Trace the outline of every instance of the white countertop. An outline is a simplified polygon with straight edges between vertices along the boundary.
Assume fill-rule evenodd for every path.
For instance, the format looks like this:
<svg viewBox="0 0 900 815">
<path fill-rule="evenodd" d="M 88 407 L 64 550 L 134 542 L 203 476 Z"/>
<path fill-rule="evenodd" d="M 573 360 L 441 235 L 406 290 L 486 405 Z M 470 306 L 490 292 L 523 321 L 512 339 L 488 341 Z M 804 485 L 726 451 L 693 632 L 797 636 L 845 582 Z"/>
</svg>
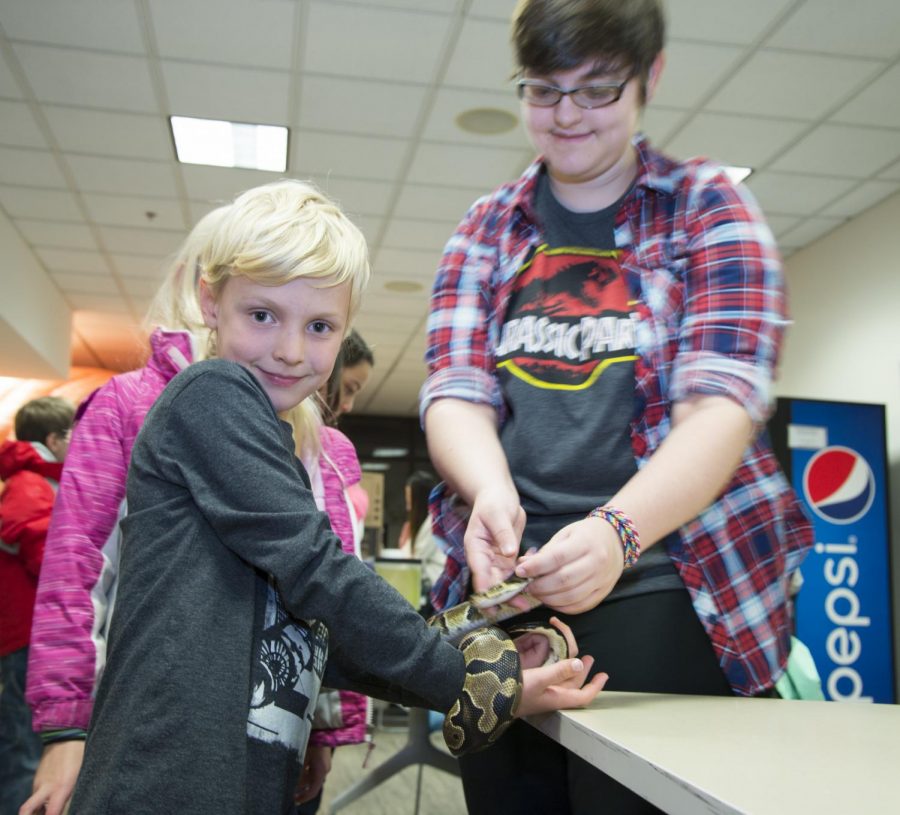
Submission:
<svg viewBox="0 0 900 815">
<path fill-rule="evenodd" d="M 530 717 L 530 722 L 570 750 L 600 768 L 672 815 L 697 815 L 701 813 L 746 813 L 750 815 L 884 815 L 900 812 L 900 706 L 888 705 L 604 692 L 588 708 Z"/>
</svg>

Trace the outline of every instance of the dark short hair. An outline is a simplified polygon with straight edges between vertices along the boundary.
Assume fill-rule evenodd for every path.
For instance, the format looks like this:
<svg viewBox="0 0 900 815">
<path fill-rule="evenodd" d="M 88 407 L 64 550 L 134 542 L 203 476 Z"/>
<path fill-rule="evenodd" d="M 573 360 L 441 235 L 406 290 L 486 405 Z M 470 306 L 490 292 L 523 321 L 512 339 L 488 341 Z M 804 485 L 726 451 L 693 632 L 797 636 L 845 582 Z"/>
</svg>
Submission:
<svg viewBox="0 0 900 815">
<path fill-rule="evenodd" d="M 573 69 L 588 61 L 596 60 L 601 68 L 612 71 L 627 70 L 640 77 L 644 88 L 652 65 L 663 48 L 665 39 L 665 18 L 661 0 L 520 0 L 512 17 L 512 40 L 519 69 L 544 74 Z"/>
<path fill-rule="evenodd" d="M 371 349 L 357 331 L 354 328 L 343 341 L 341 349 L 341 361 L 344 368 L 353 367 L 364 360 L 374 367 L 375 362 L 373 353 Z"/>
<path fill-rule="evenodd" d="M 17 412 L 14 421 L 14 427 L 17 440 L 22 441 L 44 443 L 48 435 L 55 433 L 63 435 L 71 429 L 74 420 L 75 406 L 67 400 L 60 397 L 46 396 L 26 402 Z"/>
</svg>

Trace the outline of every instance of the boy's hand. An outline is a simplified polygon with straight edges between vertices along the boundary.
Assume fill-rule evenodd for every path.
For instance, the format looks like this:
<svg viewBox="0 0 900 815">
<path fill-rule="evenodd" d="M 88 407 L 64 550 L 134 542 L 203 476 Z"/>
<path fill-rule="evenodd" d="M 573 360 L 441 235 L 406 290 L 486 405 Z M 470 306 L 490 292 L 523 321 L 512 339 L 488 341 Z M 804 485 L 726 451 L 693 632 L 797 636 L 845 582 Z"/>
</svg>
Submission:
<svg viewBox="0 0 900 815">
<path fill-rule="evenodd" d="M 295 804 L 301 804 L 313 799 L 320 793 L 327 775 L 330 771 L 332 762 L 332 747 L 323 745 L 308 746 L 306 752 L 300 777 L 297 784 L 294 798 Z"/>
<path fill-rule="evenodd" d="M 550 665 L 523 670 L 523 693 L 516 716 L 520 717 L 563 709 L 581 707 L 590 703 L 603 688 L 608 679 L 608 674 L 598 673 L 585 685 L 585 680 L 594 661 L 590 655 L 582 658 L 567 659 Z"/>
<path fill-rule="evenodd" d="M 19 810 L 19 815 L 61 815 L 70 799 L 83 761 L 85 740 L 68 740 L 45 745 L 34 779 L 32 796 L 26 800 Z"/>
</svg>

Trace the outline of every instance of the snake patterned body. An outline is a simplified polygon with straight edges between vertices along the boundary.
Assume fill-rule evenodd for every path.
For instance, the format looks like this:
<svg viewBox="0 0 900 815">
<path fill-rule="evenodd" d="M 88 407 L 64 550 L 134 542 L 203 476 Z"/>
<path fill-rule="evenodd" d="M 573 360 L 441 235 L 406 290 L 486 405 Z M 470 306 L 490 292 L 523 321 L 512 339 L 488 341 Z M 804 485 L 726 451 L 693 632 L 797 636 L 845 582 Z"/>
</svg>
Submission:
<svg viewBox="0 0 900 815">
<path fill-rule="evenodd" d="M 550 653 L 547 663 L 568 657 L 568 647 L 564 637 L 555 628 L 539 623 L 522 624 L 500 628 L 499 624 L 538 606 L 540 602 L 525 593 L 530 581 L 514 577 L 481 593 L 473 594 L 467 601 L 433 616 L 428 624 L 438 629 L 444 639 L 457 647 L 463 654 L 466 666 L 466 676 L 461 694 L 445 718 L 443 731 L 446 742 L 454 756 L 488 747 L 506 730 L 515 716 L 522 693 L 521 662 L 513 638 L 530 633 L 538 633 L 549 639 Z M 516 595 L 527 600 L 527 608 L 521 608 L 508 602 Z"/>
</svg>

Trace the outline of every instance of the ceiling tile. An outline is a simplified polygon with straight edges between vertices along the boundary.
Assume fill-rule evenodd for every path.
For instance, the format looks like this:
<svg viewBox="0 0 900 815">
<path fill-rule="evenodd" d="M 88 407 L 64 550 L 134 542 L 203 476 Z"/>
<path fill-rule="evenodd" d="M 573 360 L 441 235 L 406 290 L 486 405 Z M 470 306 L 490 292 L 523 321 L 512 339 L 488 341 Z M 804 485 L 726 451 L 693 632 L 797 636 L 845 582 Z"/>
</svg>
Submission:
<svg viewBox="0 0 900 815">
<path fill-rule="evenodd" d="M 53 154 L 47 151 L 4 147 L 0 147 L 0 184 L 23 185 L 50 188 L 66 189 L 67 185 L 65 179 Z"/>
<path fill-rule="evenodd" d="M 866 57 L 895 58 L 898 48 L 898 32 L 900 28 L 900 5 L 894 0 L 870 0 L 852 5 L 852 13 L 847 13 L 849 8 L 845 0 L 818 0 L 800 4 L 794 12 L 767 42 L 767 46 L 824 53 Z"/>
<path fill-rule="evenodd" d="M 150 0 L 149 5 L 159 54 L 165 58 L 174 58 L 204 62 L 263 67 L 290 70 L 292 62 L 292 42 L 297 4 L 289 2 L 274 2 L 230 3 L 225 14 L 220 0 Z"/>
<path fill-rule="evenodd" d="M 60 289 L 67 295 L 76 294 L 106 294 L 117 291 L 115 281 L 107 274 L 85 274 L 52 272 L 51 277 Z"/>
<path fill-rule="evenodd" d="M 0 22 L 7 37 L 14 40 L 30 40 L 35 42 L 92 49 L 141 54 L 144 50 L 139 18 L 136 13 L 137 4 L 112 2 L 108 0 L 79 0 L 75 4 L 69 0 L 40 0 L 40 2 L 11 2 L 0 5 Z"/>
<path fill-rule="evenodd" d="M 691 120 L 666 147 L 666 151 L 681 158 L 702 155 L 727 164 L 754 167 L 761 167 L 795 140 L 809 126 L 801 122 L 723 114 L 701 113 Z"/>
<path fill-rule="evenodd" d="M 513 150 L 459 145 L 441 145 L 423 142 L 417 151 L 409 171 L 408 180 L 415 183 L 476 187 L 481 186 L 486 192 L 493 187 L 515 178 L 521 166 L 522 152 Z"/>
<path fill-rule="evenodd" d="M 66 249 L 36 248 L 35 253 L 46 269 L 52 272 L 86 273 L 95 275 L 108 276 L 110 272 L 108 265 L 103 255 L 98 252 Z"/>
<path fill-rule="evenodd" d="M 290 76 L 287 72 L 198 64 L 165 60 L 161 64 L 170 110 L 175 115 L 190 116 L 260 124 L 287 125 Z"/>
<path fill-rule="evenodd" d="M 144 195 L 175 198 L 178 194 L 174 166 L 170 163 L 150 162 L 71 154 L 67 154 L 66 161 L 79 188 L 86 192 L 100 192 L 126 194 L 140 193 Z"/>
<path fill-rule="evenodd" d="M 643 110 L 641 130 L 659 147 L 665 147 L 669 139 L 678 132 L 682 125 L 691 119 L 687 111 L 660 107 L 652 102 Z"/>
<path fill-rule="evenodd" d="M 882 126 L 900 128 L 900 106 L 897 102 L 900 83 L 900 65 L 895 65 L 858 93 L 832 117 L 834 120 L 854 124 Z"/>
<path fill-rule="evenodd" d="M 801 221 L 803 217 L 797 216 L 782 215 L 776 214 L 766 215 L 766 220 L 769 226 L 776 238 L 798 225 Z"/>
<path fill-rule="evenodd" d="M 306 131 L 299 131 L 292 141 L 291 173 L 301 176 L 332 174 L 343 177 L 355 177 L 377 180 L 393 180 L 398 176 L 409 147 L 409 142 L 405 140 L 341 134 Z"/>
<path fill-rule="evenodd" d="M 840 100 L 862 85 L 879 67 L 875 62 L 854 59 L 770 51 L 760 51 L 750 58 L 712 98 L 707 105 L 708 110 L 789 118 L 816 119 L 827 113 Z"/>
<path fill-rule="evenodd" d="M 317 179 L 319 188 L 327 195 L 334 200 L 353 218 L 356 213 L 382 217 L 387 215 L 388 207 L 393 194 L 394 185 L 390 183 L 357 179 L 347 179 L 331 177 Z"/>
<path fill-rule="evenodd" d="M 413 134 L 427 90 L 419 86 L 308 76 L 302 79 L 301 90 L 299 123 L 302 128 L 379 136 L 393 136 L 408 138 Z"/>
<path fill-rule="evenodd" d="M 463 217 L 473 203 L 488 191 L 483 188 L 457 188 L 411 184 L 406 184 L 403 188 L 394 211 L 395 216 L 403 218 L 414 218 L 426 213 L 431 218 L 447 222 L 458 223 Z"/>
<path fill-rule="evenodd" d="M 125 291 L 136 300 L 139 300 L 142 304 L 148 300 L 152 299 L 158 291 L 160 284 L 160 280 L 156 278 L 125 277 L 122 281 Z"/>
<path fill-rule="evenodd" d="M 33 189 L 24 187 L 0 186 L 0 203 L 9 215 L 14 217 L 41 218 L 72 222 L 83 222 L 82 214 L 73 195 L 69 192 Z"/>
<path fill-rule="evenodd" d="M 805 246 L 837 228 L 845 220 L 840 218 L 813 217 L 805 220 L 793 229 L 786 232 L 780 239 L 786 246 L 795 246 L 800 247 Z"/>
<path fill-rule="evenodd" d="M 176 251 L 186 235 L 186 231 L 142 229 L 110 226 L 100 226 L 99 232 L 104 245 L 108 251 L 115 253 L 132 253 L 150 255 L 168 256 Z"/>
<path fill-rule="evenodd" d="M 155 116 L 106 112 L 44 105 L 43 110 L 56 141 L 64 151 L 102 156 L 126 157 L 161 160 L 170 160 L 175 156 L 167 124 L 163 119 Z"/>
<path fill-rule="evenodd" d="M 529 147 L 528 139 L 519 121 L 520 112 L 519 103 L 513 92 L 511 85 L 502 93 L 468 90 L 446 89 L 439 90 L 434 97 L 434 102 L 423 131 L 423 138 L 432 141 L 476 144 L 474 145 L 500 147 L 507 146 L 525 149 Z M 484 134 L 472 133 L 462 129 L 457 123 L 459 114 L 476 109 L 500 110 L 509 113 L 514 117 L 516 124 L 508 131 L 496 134 Z"/>
<path fill-rule="evenodd" d="M 514 9 L 516 4 L 516 0 L 472 0 L 469 9 L 469 15 L 475 17 L 482 17 L 490 19 L 499 20 L 509 24 Z"/>
<path fill-rule="evenodd" d="M 379 235 L 384 227 L 384 219 L 379 217 L 359 214 L 354 214 L 352 219 L 355 224 L 363 234 L 370 249 L 375 246 Z"/>
<path fill-rule="evenodd" d="M 900 131 L 825 124 L 818 127 L 772 164 L 772 169 L 795 172 L 846 175 L 860 178 L 869 176 L 900 157 Z"/>
<path fill-rule="evenodd" d="M 64 295 L 67 301 L 73 309 L 95 311 L 103 313 L 131 313 L 129 306 L 119 294 L 85 293 L 73 293 Z"/>
<path fill-rule="evenodd" d="M 316 73 L 427 83 L 432 82 L 448 33 L 449 18 L 439 15 L 342 5 L 335 3 L 314 3 L 310 7 L 305 34 L 304 69 Z"/>
<path fill-rule="evenodd" d="M 376 6 L 385 8 L 426 10 L 435 13 L 439 13 L 450 14 L 455 10 L 458 4 L 457 0 L 366 0 L 367 5 Z M 334 2 L 331 0 L 312 0 L 313 3 L 319 2 L 328 3 Z"/>
<path fill-rule="evenodd" d="M 747 183 L 765 212 L 792 215 L 810 215 L 829 205 L 842 195 L 846 194 L 855 184 L 855 180 L 765 171 L 758 174 L 754 173 Z"/>
<path fill-rule="evenodd" d="M 9 146 L 46 147 L 46 141 L 43 135 L 26 103 L 0 99 L 0 143 Z"/>
<path fill-rule="evenodd" d="M 159 283 L 167 270 L 167 259 L 173 256 L 177 247 L 173 247 L 166 255 L 133 255 L 122 253 L 114 253 L 109 256 L 115 270 L 123 281 L 132 277 L 146 279 L 150 278 L 154 279 Z"/>
<path fill-rule="evenodd" d="M 668 33 L 670 37 L 709 41 L 719 43 L 736 43 L 749 44 L 754 42 L 793 4 L 795 0 L 754 0 L 753 4 L 740 0 L 669 0 L 666 4 Z"/>
<path fill-rule="evenodd" d="M 181 171 L 189 197 L 194 200 L 219 205 L 230 202 L 240 193 L 250 188 L 278 180 L 279 175 L 270 172 L 233 168 L 226 168 L 196 165 L 181 165 Z M 198 219 L 195 212 L 195 223 Z"/>
<path fill-rule="evenodd" d="M 17 81 L 14 77 L 4 59 L 0 59 L 0 96 L 8 99 L 20 99 L 25 97 Z"/>
<path fill-rule="evenodd" d="M 444 222 L 425 220 L 403 219 L 394 217 L 391 221 L 383 240 L 383 246 L 394 248 L 405 248 L 429 251 L 441 251 L 456 228 L 457 222 Z"/>
<path fill-rule="evenodd" d="M 15 223 L 18 228 L 30 245 L 34 246 L 96 250 L 97 246 L 91 229 L 86 225 L 71 223 L 65 223 L 43 220 L 19 219 Z"/>
<path fill-rule="evenodd" d="M 430 282 L 434 277 L 441 258 L 442 248 L 437 250 L 427 251 L 406 249 L 382 248 L 374 255 L 374 265 L 378 275 L 385 280 L 408 277 L 420 280 L 424 279 Z M 448 240 L 452 232 L 448 232 L 446 238 Z"/>
<path fill-rule="evenodd" d="M 840 198 L 831 205 L 822 211 L 821 215 L 845 218 L 853 217 L 858 215 L 891 195 L 900 191 L 900 178 L 897 182 L 881 181 L 867 181 Z"/>
<path fill-rule="evenodd" d="M 445 85 L 466 88 L 476 88 L 501 92 L 508 88 L 509 81 L 516 69 L 509 41 L 509 23 L 505 22 L 470 18 L 465 21 L 448 66 L 444 79 Z"/>
<path fill-rule="evenodd" d="M 712 45 L 703 43 L 674 41 L 667 46 L 665 65 L 653 98 L 660 105 L 672 107 L 693 107 L 706 97 L 722 80 L 745 53 L 742 47 Z"/>
<path fill-rule="evenodd" d="M 95 193 L 86 193 L 82 196 L 91 219 L 97 224 L 116 226 L 128 226 L 158 230 L 176 230 L 186 227 L 180 204 L 177 200 L 157 198 L 118 196 Z"/>
<path fill-rule="evenodd" d="M 895 180 L 900 180 L 900 161 L 890 167 L 885 169 L 879 174 L 879 178 Z"/>
<path fill-rule="evenodd" d="M 156 112 L 157 106 L 146 61 L 136 57 L 15 43 L 14 49 L 36 98 L 43 102 L 85 106 L 85 107 L 136 112 Z"/>
</svg>

